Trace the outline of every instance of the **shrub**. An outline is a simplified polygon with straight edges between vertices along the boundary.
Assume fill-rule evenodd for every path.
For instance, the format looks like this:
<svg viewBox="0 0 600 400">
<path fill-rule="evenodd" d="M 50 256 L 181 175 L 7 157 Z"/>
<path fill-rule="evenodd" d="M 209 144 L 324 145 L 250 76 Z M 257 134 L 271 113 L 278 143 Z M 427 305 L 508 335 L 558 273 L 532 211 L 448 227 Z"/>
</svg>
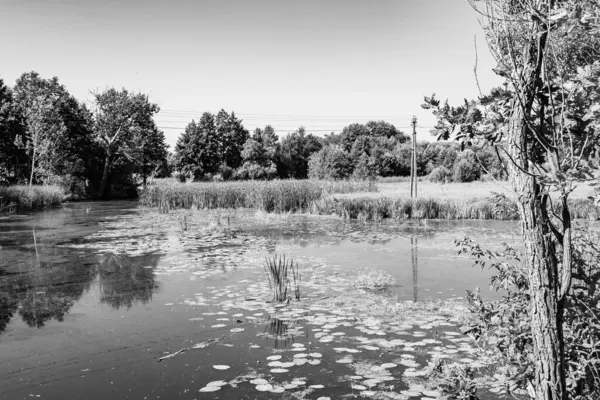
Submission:
<svg viewBox="0 0 600 400">
<path fill-rule="evenodd" d="M 323 147 L 323 148 L 309 158 L 308 166 L 309 170 L 308 174 L 311 179 L 327 179 L 325 180 L 345 179 L 351 176 L 353 169 L 352 161 L 348 153 L 339 146 L 331 145 Z"/>
<path fill-rule="evenodd" d="M 487 358 L 494 367 L 493 378 L 498 379 L 498 386 L 511 393 L 527 393 L 528 383 L 533 379 L 535 359 L 531 326 L 529 277 L 521 264 L 522 252 L 503 243 L 503 250 L 496 252 L 483 249 L 467 238 L 454 241 L 461 253 L 467 253 L 476 258 L 476 265 L 494 270 L 495 274 L 491 279 L 492 287 L 505 293 L 501 300 L 486 303 L 477 292 L 466 292 L 470 310 L 476 318 L 470 325 L 467 332 L 477 338 L 479 348 L 486 353 L 481 356 Z M 573 252 L 571 265 L 573 281 L 565 300 L 563 324 L 565 351 L 565 368 L 567 372 L 567 387 L 570 399 L 587 400 L 600 398 L 600 377 L 597 372 L 600 368 L 600 349 L 596 346 L 600 339 L 600 312 L 597 306 L 600 299 L 600 290 L 597 285 L 600 274 L 600 236 L 587 229 L 576 229 L 573 234 Z"/>
<path fill-rule="evenodd" d="M 352 178 L 356 180 L 372 180 L 376 179 L 377 175 L 376 167 L 371 161 L 369 157 L 364 153 L 361 157 L 360 155 L 358 162 L 353 171 Z"/>
<path fill-rule="evenodd" d="M 440 183 L 446 183 L 452 180 L 452 172 L 445 167 L 443 166 L 439 166 L 435 168 L 434 168 L 429 175 L 429 179 L 431 182 Z"/>
<path fill-rule="evenodd" d="M 454 167 L 453 176 L 453 181 L 461 183 L 464 182 L 471 182 L 479 179 L 480 175 L 480 170 L 478 166 L 469 162 L 465 159 L 461 159 Z"/>
<path fill-rule="evenodd" d="M 245 162 L 241 167 L 236 170 L 235 177 L 237 179 L 245 180 L 249 179 L 266 180 L 272 179 L 276 176 L 277 172 L 276 167 L 272 162 L 267 165 L 261 165 L 256 163 L 250 162 Z"/>
</svg>

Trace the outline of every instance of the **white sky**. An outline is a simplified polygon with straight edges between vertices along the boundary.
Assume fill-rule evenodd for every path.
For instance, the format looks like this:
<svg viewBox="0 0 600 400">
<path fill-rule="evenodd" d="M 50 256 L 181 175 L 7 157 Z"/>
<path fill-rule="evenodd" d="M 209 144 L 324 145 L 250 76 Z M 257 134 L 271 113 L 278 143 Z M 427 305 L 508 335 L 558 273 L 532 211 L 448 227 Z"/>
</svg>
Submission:
<svg viewBox="0 0 600 400">
<path fill-rule="evenodd" d="M 391 0 L 387 1 L 323 0 L 214 1 L 104 0 L 0 0 L 0 77 L 11 86 L 22 72 L 34 70 L 47 78 L 55 76 L 80 100 L 88 99 L 90 90 L 114 87 L 147 93 L 162 108 L 156 119 L 172 148 L 186 124 L 206 111 L 235 111 L 249 130 L 271 123 L 281 136 L 302 125 L 315 134 L 338 132 L 349 123 L 383 118 L 408 133 L 412 114 L 419 118 L 418 139 L 430 139 L 429 128 L 435 122 L 433 117 L 420 107 L 424 95 L 436 94 L 455 103 L 478 95 L 473 70 L 475 55 L 474 36 L 478 42 L 479 76 L 483 91 L 500 82 L 490 70 L 494 66 L 475 13 L 464 0 Z"/>
</svg>

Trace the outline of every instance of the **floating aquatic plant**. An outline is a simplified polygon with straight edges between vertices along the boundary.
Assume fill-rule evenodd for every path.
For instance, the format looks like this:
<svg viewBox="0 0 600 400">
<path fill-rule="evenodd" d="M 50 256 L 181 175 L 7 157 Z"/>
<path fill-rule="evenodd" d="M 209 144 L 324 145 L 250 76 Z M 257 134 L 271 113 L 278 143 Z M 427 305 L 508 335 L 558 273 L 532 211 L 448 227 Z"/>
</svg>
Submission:
<svg viewBox="0 0 600 400">
<path fill-rule="evenodd" d="M 395 284 L 395 279 L 389 273 L 378 270 L 367 269 L 360 271 L 356 279 L 354 281 L 352 286 L 363 289 L 380 290 L 385 289 Z"/>
<path fill-rule="evenodd" d="M 298 262 L 294 263 L 294 259 L 286 259 L 285 255 L 281 256 L 273 255 L 270 259 L 268 256 L 265 260 L 264 268 L 269 282 L 269 285 L 273 293 L 273 300 L 281 302 L 289 300 L 293 289 L 293 294 L 296 300 L 300 300 L 300 287 L 301 275 L 298 268 Z M 292 280 L 289 279 L 291 275 Z"/>
</svg>

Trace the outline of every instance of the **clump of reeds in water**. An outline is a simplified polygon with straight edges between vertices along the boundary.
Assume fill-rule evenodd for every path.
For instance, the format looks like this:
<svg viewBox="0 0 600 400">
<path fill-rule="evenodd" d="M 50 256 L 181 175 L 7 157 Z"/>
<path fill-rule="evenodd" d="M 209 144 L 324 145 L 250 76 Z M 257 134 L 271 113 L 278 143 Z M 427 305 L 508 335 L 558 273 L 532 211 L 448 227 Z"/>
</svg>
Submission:
<svg viewBox="0 0 600 400">
<path fill-rule="evenodd" d="M 266 274 L 273 296 L 274 301 L 282 302 L 291 299 L 292 295 L 296 300 L 300 300 L 301 295 L 300 290 L 301 275 L 298 267 L 298 263 L 291 259 L 287 259 L 285 255 L 279 256 L 275 254 L 271 257 L 266 257 L 264 267 Z"/>
<path fill-rule="evenodd" d="M 353 281 L 353 286 L 357 288 L 373 290 L 384 290 L 396 284 L 395 279 L 389 273 L 379 270 L 366 269 L 359 271 L 357 278 Z"/>
<path fill-rule="evenodd" d="M 13 210 L 18 211 L 47 209 L 45 208 L 56 207 L 61 205 L 65 197 L 63 190 L 59 186 L 51 185 L 35 185 L 31 186 L 21 185 L 16 186 L 0 187 L 0 211 L 9 211 Z"/>
</svg>

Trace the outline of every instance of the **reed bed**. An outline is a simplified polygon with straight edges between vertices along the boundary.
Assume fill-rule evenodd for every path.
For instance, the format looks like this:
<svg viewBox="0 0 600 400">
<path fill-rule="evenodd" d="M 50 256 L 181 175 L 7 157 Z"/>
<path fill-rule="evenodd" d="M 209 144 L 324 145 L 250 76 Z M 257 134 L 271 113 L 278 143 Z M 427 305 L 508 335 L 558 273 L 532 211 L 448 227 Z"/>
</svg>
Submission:
<svg viewBox="0 0 600 400">
<path fill-rule="evenodd" d="M 308 210 L 313 202 L 330 194 L 338 193 L 342 194 L 377 190 L 376 183 L 368 181 L 331 181 L 299 180 L 255 181 L 229 182 L 209 182 L 183 183 L 170 179 L 155 180 L 155 182 L 140 190 L 140 202 L 144 205 L 157 208 L 162 212 L 182 208 L 186 209 L 247 208 L 276 213 L 301 212 Z"/>
<path fill-rule="evenodd" d="M 310 213 L 318 215 L 335 215 L 347 219 L 371 220 L 376 221 L 389 218 L 398 219 L 444 219 L 449 220 L 468 219 L 513 220 L 519 219 L 519 214 L 515 202 L 503 195 L 493 194 L 495 195 L 483 198 L 460 199 L 452 198 L 436 198 L 426 197 L 414 199 L 405 197 L 339 197 L 331 196 L 313 202 Z M 571 214 L 574 219 L 598 220 L 600 216 L 600 208 L 589 199 L 576 199 L 571 202 Z"/>
<path fill-rule="evenodd" d="M 273 301 L 283 302 L 291 299 L 292 292 L 296 300 L 300 300 L 300 286 L 301 276 L 298 267 L 298 262 L 294 263 L 293 259 L 286 259 L 285 255 L 281 256 L 274 255 L 265 259 L 264 269 L 271 289 L 273 293 Z"/>
<path fill-rule="evenodd" d="M 63 190 L 59 186 L 47 185 L 36 186 L 16 185 L 18 186 L 0 187 L 0 212 L 39 210 L 53 207 L 57 207 L 61 205 L 65 197 Z"/>
<path fill-rule="evenodd" d="M 160 179 L 140 190 L 140 200 L 143 205 L 158 208 L 162 213 L 175 209 L 217 209 L 246 208 L 255 209 L 260 212 L 281 214 L 302 212 L 317 215 L 333 215 L 348 219 L 371 220 L 377 221 L 388 218 L 399 219 L 444 219 L 448 220 L 467 219 L 511 220 L 520 219 L 515 202 L 505 194 L 492 192 L 489 196 L 460 198 L 444 196 L 430 196 L 414 199 L 404 196 L 374 196 L 366 192 L 377 192 L 377 185 L 371 181 L 333 181 L 299 180 L 182 183 L 172 179 Z M 571 214 L 574 219 L 600 220 L 600 209 L 592 200 L 585 198 L 577 198 L 570 201 Z M 342 194 L 355 193 L 351 195 Z"/>
</svg>

